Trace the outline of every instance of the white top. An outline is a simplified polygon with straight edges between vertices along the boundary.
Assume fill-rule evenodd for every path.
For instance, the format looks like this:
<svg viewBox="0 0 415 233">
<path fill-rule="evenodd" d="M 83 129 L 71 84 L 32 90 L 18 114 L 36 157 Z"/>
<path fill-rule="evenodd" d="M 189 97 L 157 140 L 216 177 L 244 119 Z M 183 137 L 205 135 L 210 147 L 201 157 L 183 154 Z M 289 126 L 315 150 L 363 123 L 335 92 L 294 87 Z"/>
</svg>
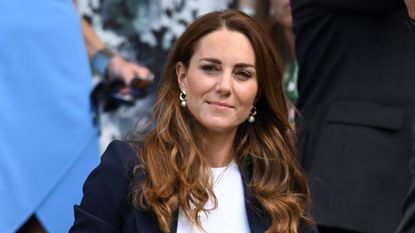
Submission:
<svg viewBox="0 0 415 233">
<path fill-rule="evenodd" d="M 250 232 L 245 205 L 245 200 L 242 179 L 238 167 L 235 162 L 232 162 L 228 168 L 224 167 L 218 168 L 211 168 L 212 178 L 214 185 L 213 190 L 217 199 L 217 208 L 209 211 L 206 214 L 202 212 L 200 218 L 203 229 L 208 233 L 227 233 L 231 232 L 246 233 Z M 180 208 L 178 220 L 177 233 L 203 233 L 203 231 L 199 229 L 189 220 Z M 213 205 L 212 199 L 205 204 L 205 209 L 212 209 Z"/>
</svg>

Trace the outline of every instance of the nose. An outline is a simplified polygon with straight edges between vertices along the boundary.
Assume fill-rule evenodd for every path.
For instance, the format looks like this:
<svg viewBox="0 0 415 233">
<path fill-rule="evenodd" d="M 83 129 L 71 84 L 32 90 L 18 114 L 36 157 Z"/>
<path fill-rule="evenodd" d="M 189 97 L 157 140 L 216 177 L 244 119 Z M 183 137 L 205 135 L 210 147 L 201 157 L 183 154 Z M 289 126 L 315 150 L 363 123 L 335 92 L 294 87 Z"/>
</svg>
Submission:
<svg viewBox="0 0 415 233">
<path fill-rule="evenodd" d="M 232 71 L 227 71 L 225 70 L 221 75 L 217 77 L 216 90 L 216 91 L 222 95 L 228 95 L 231 93 L 232 79 Z"/>
</svg>

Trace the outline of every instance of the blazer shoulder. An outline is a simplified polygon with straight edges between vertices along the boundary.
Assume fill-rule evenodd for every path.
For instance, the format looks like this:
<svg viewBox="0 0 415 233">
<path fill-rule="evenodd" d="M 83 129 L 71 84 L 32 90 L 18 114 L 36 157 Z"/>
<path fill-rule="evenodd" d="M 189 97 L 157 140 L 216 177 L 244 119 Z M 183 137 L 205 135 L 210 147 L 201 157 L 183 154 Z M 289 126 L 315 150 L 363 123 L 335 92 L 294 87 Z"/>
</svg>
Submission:
<svg viewBox="0 0 415 233">
<path fill-rule="evenodd" d="M 115 182 L 117 181 L 120 186 L 126 182 L 129 183 L 133 176 L 133 170 L 139 163 L 138 150 L 139 146 L 131 142 L 116 140 L 110 143 L 105 151 L 101 157 L 101 161 L 99 165 L 91 174 L 101 172 L 104 179 L 105 177 L 105 181 Z"/>
<path fill-rule="evenodd" d="M 94 230 L 107 226 L 112 229 L 121 229 L 124 221 L 128 216 L 132 208 L 129 195 L 131 183 L 133 179 L 133 170 L 139 163 L 138 156 L 134 144 L 123 141 L 112 141 L 109 145 L 101 157 L 101 162 L 90 174 L 84 184 L 83 191 L 83 197 L 80 205 L 75 207 L 75 222 L 70 232 L 95 232 Z"/>
</svg>

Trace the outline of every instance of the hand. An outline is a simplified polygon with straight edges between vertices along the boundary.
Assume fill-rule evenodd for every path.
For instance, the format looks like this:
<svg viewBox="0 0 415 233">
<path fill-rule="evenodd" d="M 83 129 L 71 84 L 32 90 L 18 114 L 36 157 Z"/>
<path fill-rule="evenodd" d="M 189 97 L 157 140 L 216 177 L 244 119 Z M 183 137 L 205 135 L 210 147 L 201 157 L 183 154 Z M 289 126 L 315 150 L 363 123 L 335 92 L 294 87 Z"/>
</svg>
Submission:
<svg viewBox="0 0 415 233">
<path fill-rule="evenodd" d="M 414 21 L 415 19 L 415 0 L 405 0 L 406 5 L 408 10 L 409 15 Z"/>
<path fill-rule="evenodd" d="M 108 65 L 107 70 L 107 74 L 110 79 L 116 79 L 114 78 L 122 79 L 128 86 L 132 80 L 136 77 L 138 77 L 141 79 L 149 81 L 153 81 L 153 77 L 154 77 L 150 70 L 146 67 L 131 63 L 127 61 L 120 56 L 116 55 L 117 56 L 112 57 Z"/>
</svg>

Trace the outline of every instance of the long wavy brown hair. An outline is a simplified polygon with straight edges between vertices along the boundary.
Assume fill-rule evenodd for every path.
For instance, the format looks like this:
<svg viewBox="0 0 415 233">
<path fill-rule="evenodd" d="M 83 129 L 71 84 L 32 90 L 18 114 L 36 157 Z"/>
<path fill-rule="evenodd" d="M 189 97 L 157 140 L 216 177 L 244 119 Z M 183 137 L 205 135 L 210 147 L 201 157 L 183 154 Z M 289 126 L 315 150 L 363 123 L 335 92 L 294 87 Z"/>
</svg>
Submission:
<svg viewBox="0 0 415 233">
<path fill-rule="evenodd" d="M 257 77 L 259 89 L 256 99 L 257 116 L 253 124 L 245 122 L 239 126 L 233 146 L 233 153 L 242 175 L 248 181 L 248 185 L 271 224 L 266 232 L 291 233 L 298 233 L 300 223 L 307 224 L 312 223 L 305 211 L 309 198 L 309 193 L 305 178 L 296 161 L 294 145 L 294 132 L 288 121 L 287 107 L 282 85 L 283 72 L 280 58 L 277 54 L 272 43 L 263 30 L 252 18 L 236 10 L 226 10 L 222 12 L 212 12 L 201 17 L 191 24 L 177 41 L 172 49 L 162 76 L 155 102 L 154 109 L 156 128 L 144 138 L 142 145 L 137 153 L 141 163 L 135 169 L 136 175 L 145 174 L 140 182 L 132 186 L 132 199 L 135 207 L 153 212 L 158 220 L 160 228 L 163 232 L 169 232 L 174 214 L 181 208 L 189 219 L 200 228 L 198 212 L 207 211 L 204 207 L 210 197 L 216 201 L 209 175 L 209 168 L 206 158 L 206 146 L 209 142 L 203 137 L 204 130 L 187 109 L 180 107 L 179 95 L 180 91 L 175 69 L 177 62 L 182 62 L 187 67 L 202 38 L 211 32 L 224 28 L 244 34 L 250 41 L 255 52 Z"/>
</svg>

